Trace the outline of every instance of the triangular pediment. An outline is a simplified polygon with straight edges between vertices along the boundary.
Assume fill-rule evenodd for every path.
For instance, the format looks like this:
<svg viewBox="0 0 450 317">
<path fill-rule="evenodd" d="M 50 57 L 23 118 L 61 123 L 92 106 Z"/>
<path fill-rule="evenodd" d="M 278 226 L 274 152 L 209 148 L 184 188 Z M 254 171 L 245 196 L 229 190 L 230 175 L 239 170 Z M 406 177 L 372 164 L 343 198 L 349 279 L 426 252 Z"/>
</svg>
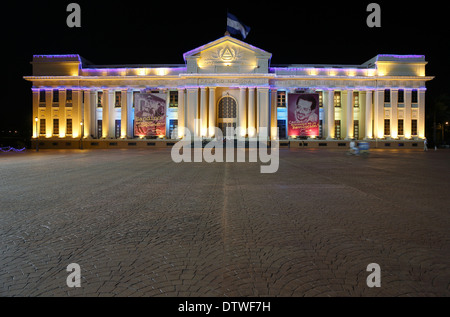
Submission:
<svg viewBox="0 0 450 317">
<path fill-rule="evenodd" d="M 258 73 L 267 72 L 269 61 L 272 55 L 265 51 L 230 36 L 225 36 L 188 52 L 183 55 L 188 67 L 188 72 L 193 73 Z"/>
</svg>

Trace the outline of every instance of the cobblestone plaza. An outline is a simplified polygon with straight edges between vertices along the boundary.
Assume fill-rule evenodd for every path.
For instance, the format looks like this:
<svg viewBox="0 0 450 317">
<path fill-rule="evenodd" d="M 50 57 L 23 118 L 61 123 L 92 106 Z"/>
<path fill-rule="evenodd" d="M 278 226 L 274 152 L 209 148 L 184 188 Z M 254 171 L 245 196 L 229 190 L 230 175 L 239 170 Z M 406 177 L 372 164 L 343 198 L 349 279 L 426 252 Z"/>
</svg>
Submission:
<svg viewBox="0 0 450 317">
<path fill-rule="evenodd" d="M 29 150 L 23 153 L 0 153 L 0 296 L 131 296 L 136 297 L 173 296 L 186 297 L 211 296 L 215 297 L 268 296 L 294 297 L 305 296 L 450 296 L 450 281 L 450 151 L 446 150 L 424 152 L 418 149 L 373 150 L 367 158 L 346 155 L 344 150 L 303 149 L 280 149 L 279 170 L 272 174 L 260 174 L 260 163 L 173 163 L 169 149 L 92 150 Z M 381 267 L 381 287 L 369 288 L 366 283 L 367 265 L 375 262 Z M 69 288 L 66 283 L 69 263 L 78 263 L 81 269 L 81 288 Z"/>
</svg>

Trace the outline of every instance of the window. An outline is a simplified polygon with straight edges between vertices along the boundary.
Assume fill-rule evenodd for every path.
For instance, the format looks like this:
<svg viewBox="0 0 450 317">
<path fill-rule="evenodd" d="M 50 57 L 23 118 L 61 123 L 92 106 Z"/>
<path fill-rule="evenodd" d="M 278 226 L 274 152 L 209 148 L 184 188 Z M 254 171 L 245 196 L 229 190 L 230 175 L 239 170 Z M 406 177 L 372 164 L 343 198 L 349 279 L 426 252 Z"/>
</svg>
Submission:
<svg viewBox="0 0 450 317">
<path fill-rule="evenodd" d="M 322 139 L 323 137 L 323 120 L 319 120 L 319 138 Z"/>
<path fill-rule="evenodd" d="M 73 90 L 70 89 L 66 90 L 66 102 L 67 102 L 71 103 L 72 101 L 72 91 Z"/>
<path fill-rule="evenodd" d="M 97 120 L 97 137 L 100 138 L 102 137 L 102 120 Z"/>
<path fill-rule="evenodd" d="M 277 107 L 286 107 L 286 92 L 284 91 L 278 91 L 277 94 Z"/>
<path fill-rule="evenodd" d="M 359 108 L 359 92 L 353 92 L 353 107 L 355 108 Z"/>
<path fill-rule="evenodd" d="M 385 119 L 384 122 L 384 135 L 386 136 L 390 135 L 390 119 Z"/>
<path fill-rule="evenodd" d="M 402 89 L 401 88 L 398 92 L 398 103 L 404 103 L 404 90 Z"/>
<path fill-rule="evenodd" d="M 172 135 L 174 132 L 176 128 L 177 130 L 178 124 L 178 120 L 174 119 L 171 119 L 169 122 L 169 137 L 173 139 L 177 139 L 179 137 L 176 135 Z"/>
<path fill-rule="evenodd" d="M 40 129 L 39 133 L 42 135 L 45 135 L 46 133 L 46 119 L 40 119 Z"/>
<path fill-rule="evenodd" d="M 178 107 L 178 91 L 170 91 L 169 102 L 169 107 Z"/>
<path fill-rule="evenodd" d="M 115 120 L 115 138 L 120 138 L 121 134 L 121 120 Z"/>
<path fill-rule="evenodd" d="M 354 120 L 353 131 L 353 136 L 357 141 L 359 138 L 359 120 Z"/>
<path fill-rule="evenodd" d="M 403 119 L 398 119 L 398 135 L 404 135 L 404 123 Z"/>
<path fill-rule="evenodd" d="M 323 91 L 318 91 L 319 101 L 319 107 L 323 107 Z"/>
<path fill-rule="evenodd" d="M 99 91 L 97 95 L 97 107 L 102 107 L 102 103 L 103 97 L 102 99 L 103 95 L 103 92 Z"/>
<path fill-rule="evenodd" d="M 219 105 L 219 110 L 218 117 L 221 118 L 236 118 L 236 109 L 237 107 L 236 102 L 233 98 L 229 97 L 225 97 L 220 100 Z"/>
<path fill-rule="evenodd" d="M 387 88 L 384 92 L 384 102 L 386 103 L 390 103 L 390 90 L 388 89 Z"/>
<path fill-rule="evenodd" d="M 279 139 L 285 139 L 286 137 L 286 120 L 277 120 L 277 126 L 279 130 L 278 131 L 279 135 Z"/>
<path fill-rule="evenodd" d="M 334 92 L 334 107 L 341 107 L 341 92 Z"/>
<path fill-rule="evenodd" d="M 58 135 L 59 133 L 59 119 L 53 119 L 53 133 L 54 135 Z"/>
<path fill-rule="evenodd" d="M 72 133 L 72 119 L 66 119 L 66 134 L 67 134 L 71 135 Z"/>
<path fill-rule="evenodd" d="M 341 120 L 335 120 L 335 137 L 336 139 L 340 139 L 341 137 Z"/>
<path fill-rule="evenodd" d="M 411 124 L 411 135 L 417 136 L 417 119 L 412 119 Z"/>
<path fill-rule="evenodd" d="M 413 103 L 418 103 L 418 91 L 416 90 L 412 90 L 411 101 Z"/>
<path fill-rule="evenodd" d="M 59 103 L 59 91 L 58 89 L 54 89 L 53 92 L 53 103 Z"/>
<path fill-rule="evenodd" d="M 45 89 L 41 89 L 39 92 L 39 102 L 41 103 L 45 103 L 46 101 L 46 93 Z"/>
<path fill-rule="evenodd" d="M 120 91 L 116 91 L 115 94 L 115 108 L 120 108 L 121 106 L 121 93 Z"/>
</svg>

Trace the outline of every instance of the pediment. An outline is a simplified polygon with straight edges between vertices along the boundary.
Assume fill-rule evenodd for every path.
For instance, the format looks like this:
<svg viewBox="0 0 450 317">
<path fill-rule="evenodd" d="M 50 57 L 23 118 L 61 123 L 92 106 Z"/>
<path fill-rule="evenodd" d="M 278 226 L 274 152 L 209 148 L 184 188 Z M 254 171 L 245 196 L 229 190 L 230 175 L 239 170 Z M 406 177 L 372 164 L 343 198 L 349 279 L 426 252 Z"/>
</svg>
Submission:
<svg viewBox="0 0 450 317">
<path fill-rule="evenodd" d="M 229 36 L 225 36 L 217 40 L 183 54 L 187 64 L 189 73 L 259 73 L 268 71 L 268 66 L 271 54 L 258 48 Z"/>
</svg>

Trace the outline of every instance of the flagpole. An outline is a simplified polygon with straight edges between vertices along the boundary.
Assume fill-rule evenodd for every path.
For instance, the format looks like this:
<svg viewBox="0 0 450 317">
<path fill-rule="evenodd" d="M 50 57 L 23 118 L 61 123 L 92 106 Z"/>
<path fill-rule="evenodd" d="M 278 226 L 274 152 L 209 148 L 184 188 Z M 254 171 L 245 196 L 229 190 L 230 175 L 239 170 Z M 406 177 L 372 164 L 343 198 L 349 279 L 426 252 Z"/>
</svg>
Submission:
<svg viewBox="0 0 450 317">
<path fill-rule="evenodd" d="M 226 30 L 224 36 L 230 36 L 230 33 L 228 31 L 228 14 L 229 12 L 227 7 L 226 23 Z"/>
</svg>

